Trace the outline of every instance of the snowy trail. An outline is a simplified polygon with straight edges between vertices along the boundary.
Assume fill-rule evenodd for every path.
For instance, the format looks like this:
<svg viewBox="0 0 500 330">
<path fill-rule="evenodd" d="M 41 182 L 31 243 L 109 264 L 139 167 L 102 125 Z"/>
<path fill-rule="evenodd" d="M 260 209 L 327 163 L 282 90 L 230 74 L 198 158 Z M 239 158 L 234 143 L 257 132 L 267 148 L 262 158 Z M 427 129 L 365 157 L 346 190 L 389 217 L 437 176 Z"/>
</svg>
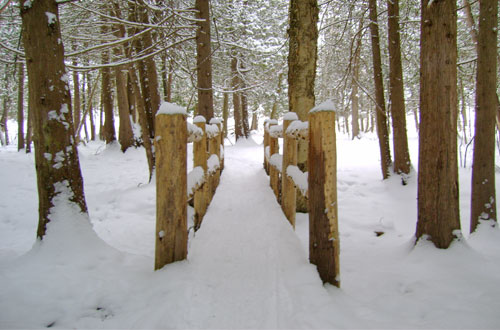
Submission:
<svg viewBox="0 0 500 330">
<path fill-rule="evenodd" d="M 269 186 L 269 181 L 262 167 L 261 147 L 249 141 L 228 150 L 225 161 L 225 168 L 218 188 L 200 229 L 191 243 L 188 258 L 191 268 L 192 284 L 187 293 L 187 301 L 190 305 L 189 310 L 190 315 L 185 315 L 186 319 L 195 321 L 189 327 L 256 328 L 302 328 L 314 327 L 314 324 L 304 324 L 301 320 L 302 313 L 309 313 L 329 303 L 331 299 L 320 281 L 314 266 L 310 265 L 299 240 L 283 214 Z M 323 297 L 324 301 L 318 301 L 318 295 Z"/>
</svg>

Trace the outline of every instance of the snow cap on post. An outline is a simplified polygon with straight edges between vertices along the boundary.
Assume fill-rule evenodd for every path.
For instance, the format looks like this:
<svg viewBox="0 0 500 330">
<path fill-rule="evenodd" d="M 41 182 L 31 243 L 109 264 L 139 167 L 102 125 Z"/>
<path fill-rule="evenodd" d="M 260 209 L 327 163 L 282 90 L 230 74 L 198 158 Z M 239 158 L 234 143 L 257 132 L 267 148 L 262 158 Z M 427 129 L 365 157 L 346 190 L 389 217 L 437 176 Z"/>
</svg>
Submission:
<svg viewBox="0 0 500 330">
<path fill-rule="evenodd" d="M 222 123 L 220 119 L 218 118 L 211 118 L 209 122 L 209 124 L 216 124 L 214 125 L 220 124 Z"/>
<path fill-rule="evenodd" d="M 299 119 L 296 113 L 294 112 L 286 112 L 288 113 L 284 114 L 283 119 L 285 121 L 292 121 L 297 120 Z"/>
<path fill-rule="evenodd" d="M 176 104 L 167 102 L 162 102 L 162 103 L 156 115 L 165 114 L 169 115 L 180 114 L 187 116 L 187 112 L 186 109 Z"/>
<path fill-rule="evenodd" d="M 316 106 L 309 111 L 312 112 L 317 112 L 326 111 L 337 112 L 333 103 L 331 100 L 326 100 L 326 101 Z"/>
<path fill-rule="evenodd" d="M 204 116 L 198 115 L 199 116 L 194 117 L 193 122 L 194 123 L 206 123 L 206 120 Z"/>
</svg>

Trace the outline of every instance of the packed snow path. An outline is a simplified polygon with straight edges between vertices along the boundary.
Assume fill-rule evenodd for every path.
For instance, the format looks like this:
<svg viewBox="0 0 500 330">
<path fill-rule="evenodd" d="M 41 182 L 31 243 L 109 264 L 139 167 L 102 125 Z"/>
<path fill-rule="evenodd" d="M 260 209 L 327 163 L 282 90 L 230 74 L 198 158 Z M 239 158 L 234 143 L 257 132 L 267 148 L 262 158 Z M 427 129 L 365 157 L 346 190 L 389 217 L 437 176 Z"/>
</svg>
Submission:
<svg viewBox="0 0 500 330">
<path fill-rule="evenodd" d="M 225 168 L 217 191 L 200 228 L 189 247 L 188 261 L 192 267 L 190 276 L 196 277 L 191 282 L 186 303 L 190 305 L 180 310 L 188 310 L 191 315 L 186 315 L 187 320 L 195 320 L 196 324 L 189 324 L 189 327 L 254 328 L 286 328 L 293 327 L 308 328 L 315 325 L 303 321 L 322 318 L 311 317 L 310 313 L 322 313 L 331 316 L 335 308 L 328 306 L 331 299 L 323 285 L 314 266 L 311 266 L 298 238 L 282 212 L 269 185 L 269 181 L 263 169 L 261 155 L 255 152 L 261 150 L 252 141 L 240 143 L 228 152 L 225 159 Z"/>
</svg>

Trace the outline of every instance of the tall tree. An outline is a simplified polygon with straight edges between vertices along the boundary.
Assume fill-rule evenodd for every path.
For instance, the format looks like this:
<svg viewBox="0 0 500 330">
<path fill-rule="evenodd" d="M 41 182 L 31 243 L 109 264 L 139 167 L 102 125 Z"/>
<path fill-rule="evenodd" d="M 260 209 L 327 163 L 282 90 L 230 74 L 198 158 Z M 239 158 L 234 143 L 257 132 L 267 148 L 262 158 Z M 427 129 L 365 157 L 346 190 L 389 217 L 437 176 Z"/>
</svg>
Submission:
<svg viewBox="0 0 500 330">
<path fill-rule="evenodd" d="M 71 115 L 71 99 L 69 91 L 68 78 L 64 62 L 64 49 L 61 41 L 60 24 L 56 0 L 46 0 L 28 1 L 20 0 L 22 23 L 22 36 L 27 66 L 30 105 L 33 109 L 34 121 L 35 160 L 37 176 L 39 203 L 39 221 L 37 235 L 40 240 L 45 234 L 47 224 L 50 220 L 50 210 L 55 204 L 55 198 L 60 195 L 64 202 L 76 204 L 81 212 L 87 212 L 79 161 L 74 138 L 73 125 Z"/>
<path fill-rule="evenodd" d="M 496 88 L 497 84 L 497 32 L 498 0 L 480 0 L 480 9 L 478 41 L 478 52 L 476 86 L 476 111 L 474 146 L 473 164 L 472 168 L 471 217 L 470 231 L 474 232 L 480 220 L 497 220 L 496 209 L 495 174 L 495 122 L 497 102 Z"/>
<path fill-rule="evenodd" d="M 240 80 L 238 72 L 238 60 L 237 55 L 234 55 L 231 60 L 231 75 L 232 77 L 231 82 L 231 86 L 233 91 L 232 96 L 233 94 L 233 114 L 235 125 L 235 139 L 237 140 L 244 136 L 243 131 L 242 119 L 241 110 L 241 105 L 239 89 L 240 87 Z"/>
<path fill-rule="evenodd" d="M 4 87 L 3 85 L 4 93 L 2 103 L 2 114 L 0 118 L 0 135 L 3 134 L 3 136 L 0 136 L 0 140 L 2 145 L 10 145 L 7 121 L 8 119 L 8 113 L 10 100 L 10 96 L 8 92 L 9 83 L 8 72 L 6 68 L 5 73 Z"/>
<path fill-rule="evenodd" d="M 419 154 L 418 177 L 418 219 L 416 231 L 417 239 L 425 235 L 439 248 L 447 248 L 456 235 L 455 231 L 460 229 L 458 193 L 457 132 L 457 26 L 456 1 L 442 1 L 422 0 L 421 5 L 420 108 Z"/>
<path fill-rule="evenodd" d="M 75 130 L 79 126 L 80 122 L 81 111 L 80 92 L 79 73 L 75 70 L 73 70 L 73 88 L 74 92 L 73 97 L 73 116 Z M 73 65 L 76 66 L 77 65 L 76 58 L 73 62 Z M 76 136 L 76 140 L 78 141 L 80 140 L 80 136 Z M 77 133 L 79 132 L 74 132 Z"/>
<path fill-rule="evenodd" d="M 352 60 L 351 64 L 352 68 L 352 77 L 351 98 L 352 120 L 352 139 L 353 139 L 359 136 L 359 89 L 358 84 L 359 80 L 360 58 L 362 38 L 363 20 L 364 19 L 360 19 L 359 25 L 358 32 L 356 36 L 356 41 L 354 49 L 354 53 L 352 55 Z"/>
<path fill-rule="evenodd" d="M 406 127 L 406 115 L 404 94 L 403 77 L 401 58 L 400 36 L 399 17 L 399 0 L 387 0 L 388 16 L 388 29 L 389 39 L 388 37 L 390 64 L 390 107 L 392 116 L 393 138 L 394 160 L 393 171 L 398 174 L 409 174 L 411 166 L 408 147 Z M 403 184 L 407 183 L 403 176 Z"/>
<path fill-rule="evenodd" d="M 197 114 L 206 117 L 207 122 L 214 116 L 213 105 L 212 74 L 211 46 L 210 19 L 210 0 L 196 0 L 195 3 L 196 15 L 198 28 L 196 32 L 197 60 L 197 79 L 198 101 L 198 109 Z"/>
<path fill-rule="evenodd" d="M 289 27 L 288 31 L 289 41 L 288 68 L 288 88 L 289 110 L 296 113 L 301 121 L 307 121 L 308 112 L 315 106 L 315 99 L 314 88 L 316 75 L 317 47 L 318 31 L 317 27 L 319 10 L 317 0 L 290 0 L 289 13 Z M 299 168 L 303 171 L 307 171 L 308 145 L 306 141 L 299 141 L 298 146 L 297 163 Z M 302 212 L 307 210 L 307 204 L 306 200 L 301 198 L 302 194 L 297 194 L 297 210 Z"/>
<path fill-rule="evenodd" d="M 391 158 L 389 144 L 389 137 L 387 125 L 387 116 L 385 104 L 382 70 L 380 47 L 380 42 L 377 17 L 377 0 L 369 0 L 369 10 L 372 51 L 373 67 L 375 91 L 376 106 L 375 110 L 376 114 L 377 132 L 379 143 L 381 162 L 381 167 L 383 178 L 385 179 L 389 177 L 389 167 L 391 163 Z"/>
<path fill-rule="evenodd" d="M 24 127 L 24 64 L 21 60 L 18 65 L 18 89 L 17 110 L 18 132 L 18 151 L 25 148 Z"/>
<path fill-rule="evenodd" d="M 101 82 L 102 86 L 101 91 L 101 102 L 103 107 L 104 117 L 103 133 L 103 137 L 107 144 L 111 143 L 116 141 L 116 135 L 114 121 L 113 100 L 111 76 L 111 71 L 109 67 L 105 67 L 101 69 L 101 75 L 102 79 Z M 102 55 L 102 59 L 103 63 L 107 63 L 109 60 L 109 54 L 105 50 Z"/>
</svg>

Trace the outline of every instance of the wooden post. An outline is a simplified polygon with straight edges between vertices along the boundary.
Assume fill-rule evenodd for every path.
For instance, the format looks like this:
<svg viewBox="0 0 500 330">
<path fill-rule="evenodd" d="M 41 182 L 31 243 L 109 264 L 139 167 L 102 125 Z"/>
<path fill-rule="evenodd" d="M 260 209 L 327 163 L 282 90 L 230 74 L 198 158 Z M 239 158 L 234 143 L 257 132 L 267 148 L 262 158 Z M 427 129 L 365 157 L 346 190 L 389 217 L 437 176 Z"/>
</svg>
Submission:
<svg viewBox="0 0 500 330">
<path fill-rule="evenodd" d="M 279 170 L 269 163 L 268 164 L 270 179 L 270 185 L 278 201 L 279 201 Z M 275 138 L 269 135 L 270 158 L 273 154 L 279 153 L 279 149 L 278 138 Z M 270 130 L 272 126 L 277 125 L 274 123 L 269 123 L 269 128 Z"/>
<path fill-rule="evenodd" d="M 335 113 L 328 108 L 334 107 L 330 104 L 326 106 L 318 106 L 309 112 L 309 173 L 308 177 L 309 193 L 309 221 L 310 233 L 309 254 L 310 262 L 316 265 L 320 276 L 324 283 L 328 283 L 340 287 L 339 270 L 339 245 L 337 199 L 336 156 Z"/>
<path fill-rule="evenodd" d="M 155 128 L 156 136 L 155 140 L 156 160 L 156 200 L 157 206 L 156 215 L 155 270 L 162 268 L 166 264 L 185 259 L 187 255 L 187 132 L 186 118 L 183 114 L 159 114 L 156 118 Z"/>
<path fill-rule="evenodd" d="M 220 132 L 219 135 L 209 138 L 209 153 L 210 157 L 213 154 L 217 155 L 220 162 L 220 151 L 219 140 Z M 218 185 L 220 174 L 220 167 L 214 174 L 209 177 L 209 193 L 210 197 L 209 200 L 211 201 L 212 198 Z"/>
<path fill-rule="evenodd" d="M 283 151 L 282 174 L 282 188 L 281 192 L 282 204 L 282 210 L 292 226 L 295 230 L 296 202 L 296 190 L 294 182 L 287 174 L 287 169 L 289 165 L 297 165 L 297 143 L 296 139 L 287 136 L 286 131 L 291 122 L 298 119 L 298 116 L 294 112 L 289 112 L 284 116 L 283 125 Z"/>
<path fill-rule="evenodd" d="M 220 119 L 217 119 L 217 125 L 219 130 L 218 141 L 219 147 L 218 154 L 220 162 L 220 173 L 223 171 L 224 167 L 224 159 L 225 158 L 221 157 L 221 147 L 223 151 L 224 149 L 224 137 L 222 124 Z M 219 183 L 218 181 L 217 186 Z M 219 178 L 220 180 L 220 175 Z"/>
<path fill-rule="evenodd" d="M 266 174 L 270 175 L 269 174 L 269 170 L 268 163 L 266 156 L 266 149 L 269 145 L 269 133 L 268 128 L 269 130 L 269 119 L 266 119 L 264 122 L 264 142 L 263 140 L 264 148 L 264 167 Z"/>
<path fill-rule="evenodd" d="M 200 128 L 203 132 L 203 137 L 198 141 L 193 143 L 193 157 L 194 167 L 200 166 L 204 169 L 205 176 L 207 176 L 207 141 L 205 129 L 206 125 L 206 119 L 202 116 L 198 116 L 194 118 L 194 124 Z M 206 177 L 206 181 L 201 188 L 196 191 L 193 198 L 194 202 L 194 224 L 195 230 L 198 230 L 200 226 L 207 209 L 209 202 L 209 190 L 208 177 Z"/>
</svg>

